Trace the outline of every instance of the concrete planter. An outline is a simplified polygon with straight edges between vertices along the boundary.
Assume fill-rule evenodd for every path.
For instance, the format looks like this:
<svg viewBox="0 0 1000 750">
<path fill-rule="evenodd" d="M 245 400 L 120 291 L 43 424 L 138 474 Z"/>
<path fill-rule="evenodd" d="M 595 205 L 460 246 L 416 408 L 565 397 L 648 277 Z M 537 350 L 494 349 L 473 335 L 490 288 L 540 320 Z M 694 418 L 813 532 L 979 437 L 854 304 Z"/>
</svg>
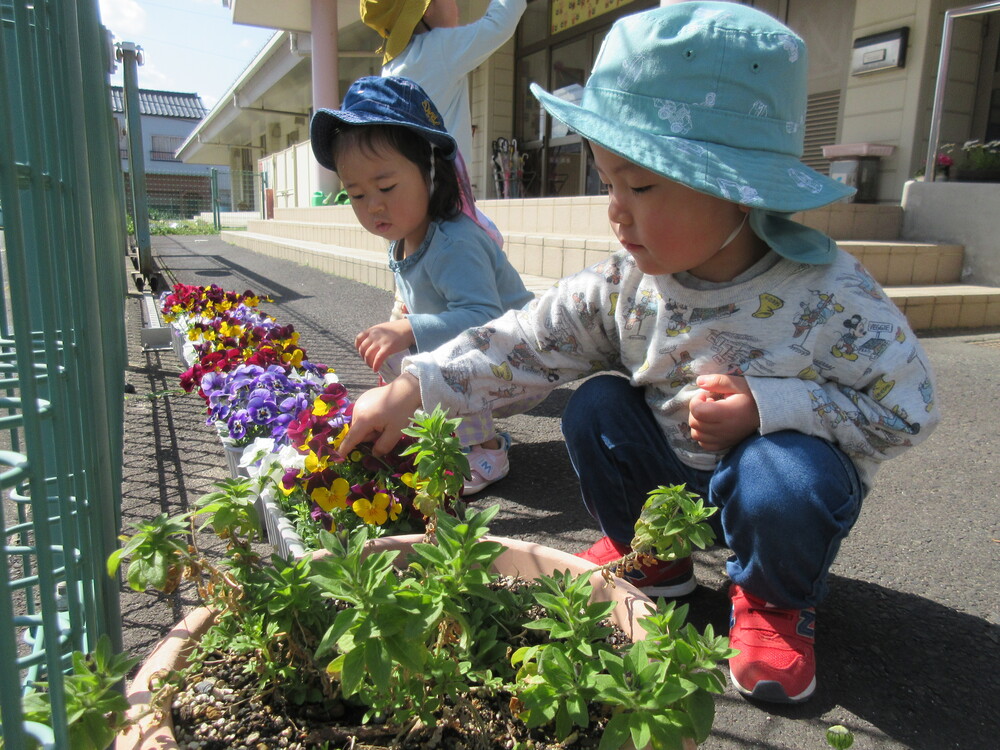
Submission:
<svg viewBox="0 0 1000 750">
<path fill-rule="evenodd" d="M 127 731 L 121 734 L 116 743 L 116 750 L 173 750 L 177 748 L 169 711 L 162 718 L 149 708 L 153 693 L 150 683 L 156 674 L 171 670 L 182 669 L 186 663 L 185 658 L 196 640 L 202 636 L 212 624 L 213 612 L 205 606 L 195 610 L 176 625 L 152 652 L 128 687 L 127 694 L 131 707 L 128 715 L 141 718 Z M 655 603 L 626 581 L 617 581 L 614 588 L 604 585 L 601 575 L 592 564 L 568 553 L 538 544 L 502 537 L 485 537 L 507 547 L 494 564 L 494 569 L 498 574 L 518 576 L 531 580 L 541 575 L 563 570 L 576 574 L 593 571 L 594 596 L 596 600 L 617 602 L 611 620 L 635 641 L 646 636 L 638 621 L 655 608 Z M 424 536 L 417 534 L 376 539 L 368 543 L 372 551 L 401 550 L 399 561 L 402 565 L 408 550 Z"/>
</svg>

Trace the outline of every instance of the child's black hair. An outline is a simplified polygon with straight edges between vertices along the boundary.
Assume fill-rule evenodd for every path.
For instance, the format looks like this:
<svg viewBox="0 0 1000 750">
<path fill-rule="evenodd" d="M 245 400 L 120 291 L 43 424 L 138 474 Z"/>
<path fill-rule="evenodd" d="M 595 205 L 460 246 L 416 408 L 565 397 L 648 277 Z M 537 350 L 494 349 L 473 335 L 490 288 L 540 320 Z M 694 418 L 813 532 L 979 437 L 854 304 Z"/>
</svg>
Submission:
<svg viewBox="0 0 1000 750">
<path fill-rule="evenodd" d="M 425 179 L 429 179 L 431 170 L 431 145 L 429 141 L 411 129 L 402 126 L 388 125 L 359 125 L 342 127 L 331 140 L 329 146 L 335 171 L 339 156 L 347 149 L 362 149 L 375 154 L 386 148 L 393 149 L 419 168 Z M 428 214 L 432 219 L 441 221 L 451 219 L 461 213 L 461 197 L 454 161 L 434 154 L 434 179 L 429 201 Z"/>
</svg>

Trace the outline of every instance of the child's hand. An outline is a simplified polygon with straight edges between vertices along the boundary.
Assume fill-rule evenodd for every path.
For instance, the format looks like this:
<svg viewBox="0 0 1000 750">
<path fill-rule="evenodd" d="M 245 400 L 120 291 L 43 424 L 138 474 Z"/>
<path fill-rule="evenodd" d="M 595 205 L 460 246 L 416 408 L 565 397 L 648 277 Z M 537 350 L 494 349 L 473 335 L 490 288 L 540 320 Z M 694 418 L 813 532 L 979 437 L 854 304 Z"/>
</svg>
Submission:
<svg viewBox="0 0 1000 750">
<path fill-rule="evenodd" d="M 401 318 L 372 326 L 358 334 L 355 341 L 356 348 L 366 363 L 374 372 L 378 372 L 389 356 L 408 349 L 416 342 L 409 319 Z"/>
<path fill-rule="evenodd" d="M 707 451 L 719 451 L 731 448 L 756 431 L 760 425 L 758 410 L 745 378 L 737 376 L 721 375 L 704 375 L 697 378 L 696 383 L 700 390 L 693 397 L 689 405 L 689 423 L 691 438 Z"/>
<path fill-rule="evenodd" d="M 359 443 L 374 441 L 373 452 L 376 456 L 384 455 L 399 441 L 403 429 L 409 425 L 414 412 L 422 406 L 419 382 L 417 378 L 407 373 L 403 373 L 389 384 L 366 391 L 354 403 L 350 429 L 338 449 L 339 454 L 347 456 Z"/>
</svg>

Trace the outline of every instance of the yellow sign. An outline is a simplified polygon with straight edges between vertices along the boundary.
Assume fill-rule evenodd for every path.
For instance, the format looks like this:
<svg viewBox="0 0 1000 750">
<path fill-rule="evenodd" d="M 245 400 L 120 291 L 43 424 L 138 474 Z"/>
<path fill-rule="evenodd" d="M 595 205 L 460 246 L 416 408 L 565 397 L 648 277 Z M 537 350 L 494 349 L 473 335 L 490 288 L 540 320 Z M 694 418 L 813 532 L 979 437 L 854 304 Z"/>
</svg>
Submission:
<svg viewBox="0 0 1000 750">
<path fill-rule="evenodd" d="M 552 0 L 551 9 L 551 33 L 557 33 L 566 30 L 595 17 L 629 4 L 633 0 Z"/>
</svg>

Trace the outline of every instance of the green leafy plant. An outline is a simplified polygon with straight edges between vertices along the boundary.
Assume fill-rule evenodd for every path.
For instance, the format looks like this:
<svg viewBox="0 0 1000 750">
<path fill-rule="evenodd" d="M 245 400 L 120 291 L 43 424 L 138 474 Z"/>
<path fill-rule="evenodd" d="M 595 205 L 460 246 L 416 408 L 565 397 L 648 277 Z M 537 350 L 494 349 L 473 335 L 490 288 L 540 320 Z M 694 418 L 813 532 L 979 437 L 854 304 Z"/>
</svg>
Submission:
<svg viewBox="0 0 1000 750">
<path fill-rule="evenodd" d="M 622 576 L 628 571 L 659 560 L 672 561 L 689 556 L 694 548 L 704 549 L 711 545 L 714 539 L 714 532 L 705 522 L 717 512 L 716 508 L 705 506 L 704 501 L 694 493 L 689 492 L 684 485 L 658 487 L 650 492 L 634 528 L 634 537 L 631 543 L 631 551 L 619 560 L 606 564 L 603 568 L 606 580 L 612 581 L 612 575 Z"/>
<path fill-rule="evenodd" d="M 543 729 L 562 743 L 594 725 L 605 726 L 601 749 L 619 748 L 630 737 L 637 747 L 680 748 L 687 739 L 704 740 L 714 720 L 714 696 L 725 688 L 718 664 L 733 654 L 726 639 L 684 624 L 687 608 L 670 605 L 640 621 L 648 637 L 634 643 L 622 643 L 608 623 L 613 603 L 595 601 L 591 576 L 558 571 L 531 581 L 499 582 L 493 567 L 505 546 L 486 536 L 499 506 L 477 510 L 455 501 L 467 463 L 453 434 L 457 423 L 439 409 L 416 413 L 412 427 L 415 481 L 427 522 L 426 532 L 402 561 L 399 552 L 371 547 L 374 530 L 366 525 L 318 535 L 323 550 L 311 558 L 289 561 L 273 555 L 269 565 L 252 553 L 248 541 L 258 533 L 246 482 L 227 480 L 196 502 L 194 513 L 147 523 L 108 562 L 113 573 L 128 556 L 130 585 L 172 583 L 182 575 L 196 579 L 203 599 L 218 611 L 214 624 L 189 660 L 188 680 L 195 680 L 205 662 L 219 652 L 242 654 L 260 693 L 280 690 L 287 701 L 333 699 L 360 706 L 365 720 L 392 727 L 401 743 L 419 744 L 428 741 L 435 727 L 465 725 L 479 721 L 479 702 L 488 698 L 510 711 L 508 722 L 520 724 L 525 738 Z M 636 554 L 676 557 L 712 540 L 704 521 L 713 512 L 681 486 L 652 492 L 636 529 Z M 185 543 L 180 534 L 209 526 L 227 543 L 226 560 L 216 566 L 201 558 L 193 541 Z"/>
<path fill-rule="evenodd" d="M 62 678 L 68 730 L 69 747 L 75 750 L 105 750 L 114 739 L 117 733 L 127 725 L 126 712 L 130 706 L 117 686 L 139 660 L 124 654 L 113 654 L 109 637 L 103 634 L 90 655 L 78 651 L 72 654 L 72 670 Z M 25 721 L 51 726 L 52 712 L 48 683 L 41 682 L 24 697 L 22 705 Z"/>
<path fill-rule="evenodd" d="M 414 438 L 416 442 L 403 451 L 402 455 L 413 455 L 418 477 L 415 488 L 417 492 L 413 505 L 426 517 L 433 519 L 436 510 L 449 500 L 457 498 L 463 486 L 464 478 L 469 475 L 469 465 L 455 432 L 461 420 L 447 418 L 447 414 L 438 405 L 429 413 L 419 409 L 413 416 L 413 425 L 403 430 L 404 434 Z"/>
<path fill-rule="evenodd" d="M 960 170 L 975 171 L 987 171 L 1000 170 L 1000 140 L 984 142 L 976 139 L 964 142 L 959 148 L 954 144 L 944 144 L 940 150 L 942 154 L 953 156 L 956 165 Z"/>
</svg>

